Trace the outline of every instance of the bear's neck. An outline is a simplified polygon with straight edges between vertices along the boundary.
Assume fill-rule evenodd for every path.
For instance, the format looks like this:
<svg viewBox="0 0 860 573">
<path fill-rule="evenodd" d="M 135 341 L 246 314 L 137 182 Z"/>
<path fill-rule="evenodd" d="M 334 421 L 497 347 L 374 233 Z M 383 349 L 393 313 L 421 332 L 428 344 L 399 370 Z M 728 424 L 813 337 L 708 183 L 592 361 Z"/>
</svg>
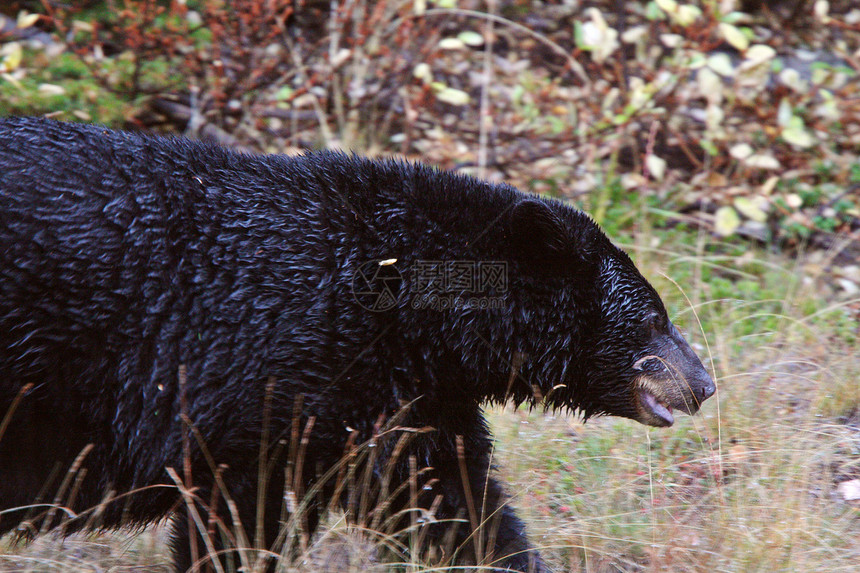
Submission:
<svg viewBox="0 0 860 573">
<path fill-rule="evenodd" d="M 503 403 L 509 401 L 534 404 L 544 401 L 553 407 L 576 408 L 576 398 L 584 384 L 585 375 L 581 365 L 586 363 L 579 350 L 586 346 L 581 342 L 586 330 L 585 325 L 564 323 L 552 308 L 542 308 L 541 304 L 532 300 L 523 300 L 522 287 L 512 284 L 504 292 L 481 295 L 466 293 L 440 294 L 436 300 L 437 307 L 428 307 L 419 299 L 408 299 L 403 311 L 401 333 L 408 333 L 404 352 L 409 351 L 422 362 L 420 369 L 434 386 L 459 399 L 467 398 L 476 402 Z M 455 306 L 457 299 L 463 306 Z"/>
</svg>

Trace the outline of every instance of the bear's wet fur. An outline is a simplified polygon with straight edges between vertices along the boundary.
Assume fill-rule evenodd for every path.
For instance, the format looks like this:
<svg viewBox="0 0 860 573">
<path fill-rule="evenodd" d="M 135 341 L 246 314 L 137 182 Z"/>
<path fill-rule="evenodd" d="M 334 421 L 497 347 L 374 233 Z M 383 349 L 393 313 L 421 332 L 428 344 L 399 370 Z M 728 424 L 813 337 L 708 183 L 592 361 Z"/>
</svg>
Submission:
<svg viewBox="0 0 860 573">
<path fill-rule="evenodd" d="M 348 440 L 364 442 L 407 403 L 399 427 L 420 428 L 397 461 L 390 460 L 391 448 L 379 448 L 371 476 L 378 479 L 392 462 L 390 492 L 410 478 L 410 459 L 422 473 L 417 502 L 427 509 L 435 500 L 435 523 L 426 524 L 429 539 L 439 539 L 454 518 L 470 519 L 457 449 L 460 436 L 471 494 L 480 514 L 498 518 L 494 547 L 485 548 L 499 569 L 540 570 L 544 567 L 490 470 L 491 439 L 481 411 L 482 404 L 510 400 L 576 411 L 584 416 L 619 415 L 654 425 L 671 425 L 673 407 L 692 413 L 714 390 L 713 382 L 668 318 L 659 296 L 620 249 L 616 248 L 586 215 L 558 201 L 529 196 L 516 189 L 397 160 L 371 160 L 337 152 L 315 152 L 296 157 L 244 154 L 188 139 L 153 137 L 38 119 L 0 119 L 0 419 L 9 418 L 0 446 L 0 511 L 52 499 L 63 476 L 86 446 L 73 511 L 99 506 L 107 493 L 143 489 L 107 505 L 94 523 L 101 527 L 150 523 L 173 512 L 175 564 L 180 571 L 192 565 L 186 509 L 166 467 L 182 475 L 187 460 L 203 517 L 214 485 L 211 463 L 224 465 L 222 478 L 250 538 L 256 529 L 259 457 L 265 428 L 269 441 L 264 517 L 265 543 L 274 543 L 283 516 L 284 476 L 296 410 L 303 430 L 312 419 L 300 485 L 309 492 L 306 528 L 313 530 L 333 491 L 333 480 L 318 484 L 319 476 L 342 460 Z M 38 512 L 22 510 L 0 515 L 0 534 L 27 518 L 39 529 Z M 390 284 L 396 298 L 369 307 L 366 290 Z M 399 281 L 376 283 L 359 269 L 388 268 Z M 480 279 L 483 267 L 497 273 L 482 286 L 462 278 Z M 229 528 L 233 520 L 222 498 L 217 511 Z M 467 540 L 471 526 L 460 524 L 455 540 Z M 65 527 L 82 527 L 90 513 Z M 188 372 L 180 389 L 180 366 Z"/>
</svg>

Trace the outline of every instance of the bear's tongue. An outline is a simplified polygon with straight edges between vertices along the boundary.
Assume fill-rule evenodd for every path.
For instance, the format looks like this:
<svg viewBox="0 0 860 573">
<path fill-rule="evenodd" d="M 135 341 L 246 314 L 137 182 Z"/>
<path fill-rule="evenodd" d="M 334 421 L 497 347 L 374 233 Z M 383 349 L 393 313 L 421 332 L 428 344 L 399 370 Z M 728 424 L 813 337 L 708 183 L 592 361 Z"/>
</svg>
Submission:
<svg viewBox="0 0 860 573">
<path fill-rule="evenodd" d="M 652 414 L 666 422 L 669 426 L 673 424 L 674 420 L 671 407 L 668 406 L 656 399 L 655 396 L 646 390 L 640 388 L 640 393 L 641 403 L 650 410 Z"/>
</svg>

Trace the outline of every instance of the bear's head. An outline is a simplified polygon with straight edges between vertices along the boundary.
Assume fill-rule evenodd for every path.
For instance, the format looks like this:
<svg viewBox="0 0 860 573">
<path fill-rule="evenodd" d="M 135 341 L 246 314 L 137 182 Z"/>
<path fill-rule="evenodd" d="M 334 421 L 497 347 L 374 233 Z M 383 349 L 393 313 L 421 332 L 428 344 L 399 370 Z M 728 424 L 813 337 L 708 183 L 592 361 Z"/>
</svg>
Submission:
<svg viewBox="0 0 860 573">
<path fill-rule="evenodd" d="M 669 319 L 660 297 L 623 251 L 612 244 L 595 223 L 585 214 L 556 201 L 525 199 L 511 209 L 507 234 L 520 282 L 515 288 L 521 295 L 522 314 L 528 316 L 530 339 L 524 345 L 532 363 L 526 374 L 538 381 L 532 384 L 540 389 L 548 406 L 578 410 L 586 417 L 605 414 L 627 417 L 651 426 L 670 426 L 674 423 L 673 409 L 692 414 L 697 412 L 702 402 L 715 393 L 715 384 L 692 349 Z"/>
</svg>

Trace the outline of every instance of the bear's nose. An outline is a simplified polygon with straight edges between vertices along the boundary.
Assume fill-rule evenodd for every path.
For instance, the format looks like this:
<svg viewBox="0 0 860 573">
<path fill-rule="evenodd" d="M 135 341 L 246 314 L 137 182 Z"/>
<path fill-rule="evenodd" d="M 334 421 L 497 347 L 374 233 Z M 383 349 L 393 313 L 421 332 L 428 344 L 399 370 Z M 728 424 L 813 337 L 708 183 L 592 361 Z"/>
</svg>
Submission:
<svg viewBox="0 0 860 573">
<path fill-rule="evenodd" d="M 699 389 L 697 398 L 699 399 L 700 403 L 705 401 L 715 393 L 716 389 L 715 383 L 709 377 L 708 382 Z"/>
</svg>

